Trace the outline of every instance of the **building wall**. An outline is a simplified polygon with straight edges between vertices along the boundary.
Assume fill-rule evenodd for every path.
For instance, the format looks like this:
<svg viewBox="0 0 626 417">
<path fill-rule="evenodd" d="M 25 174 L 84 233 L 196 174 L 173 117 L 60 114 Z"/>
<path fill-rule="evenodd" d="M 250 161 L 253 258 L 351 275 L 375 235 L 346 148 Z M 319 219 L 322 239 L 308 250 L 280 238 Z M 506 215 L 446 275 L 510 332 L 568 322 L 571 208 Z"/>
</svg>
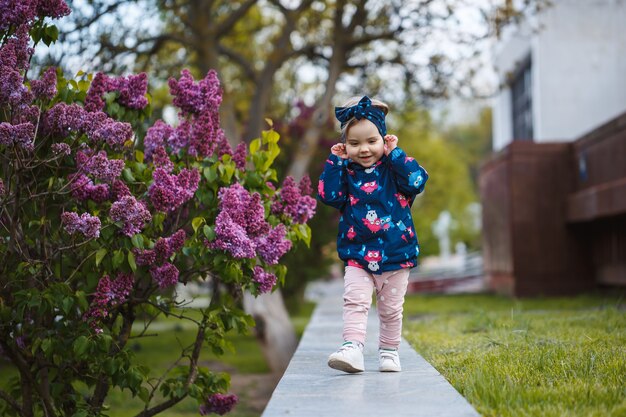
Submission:
<svg viewBox="0 0 626 417">
<path fill-rule="evenodd" d="M 626 38 L 624 30 L 626 19 L 626 0 L 555 0 L 552 7 L 509 34 L 494 48 L 495 62 L 503 88 L 494 100 L 494 139 L 493 144 L 494 150 L 500 150 L 512 141 L 510 91 L 507 85 L 510 77 L 525 58 L 531 57 L 532 67 L 533 125 L 536 142 L 571 141 L 623 112 L 626 107 Z"/>
</svg>

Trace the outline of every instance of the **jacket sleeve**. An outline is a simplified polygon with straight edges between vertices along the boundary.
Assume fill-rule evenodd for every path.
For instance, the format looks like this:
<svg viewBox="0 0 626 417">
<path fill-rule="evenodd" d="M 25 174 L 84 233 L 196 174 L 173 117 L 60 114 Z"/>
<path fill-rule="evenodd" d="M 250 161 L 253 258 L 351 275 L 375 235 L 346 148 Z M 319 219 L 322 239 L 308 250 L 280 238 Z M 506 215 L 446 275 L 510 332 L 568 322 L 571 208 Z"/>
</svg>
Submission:
<svg viewBox="0 0 626 417">
<path fill-rule="evenodd" d="M 331 154 L 326 161 L 324 168 L 319 180 L 318 187 L 318 193 L 317 198 L 324 203 L 342 211 L 347 199 L 347 181 L 345 168 L 347 161 L 335 155 Z"/>
<path fill-rule="evenodd" d="M 418 163 L 414 158 L 408 157 L 404 151 L 401 148 L 397 147 L 389 154 L 391 168 L 395 176 L 398 189 L 404 194 L 408 196 L 414 196 L 424 191 L 425 185 L 429 177 L 427 171 L 422 167 Z"/>
</svg>

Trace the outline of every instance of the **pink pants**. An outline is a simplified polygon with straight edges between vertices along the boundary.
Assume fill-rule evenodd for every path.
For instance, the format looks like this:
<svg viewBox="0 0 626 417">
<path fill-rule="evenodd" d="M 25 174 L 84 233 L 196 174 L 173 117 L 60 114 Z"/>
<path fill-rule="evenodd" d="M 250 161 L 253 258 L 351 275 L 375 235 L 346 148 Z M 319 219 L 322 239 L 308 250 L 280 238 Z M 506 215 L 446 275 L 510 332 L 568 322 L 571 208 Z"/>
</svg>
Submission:
<svg viewBox="0 0 626 417">
<path fill-rule="evenodd" d="M 347 341 L 357 341 L 364 344 L 366 336 L 367 317 L 372 300 L 372 290 L 376 291 L 377 306 L 380 323 L 380 329 L 379 348 L 398 348 L 401 338 L 403 311 L 403 304 L 408 282 L 409 269 L 402 269 L 383 273 L 379 275 L 371 274 L 367 270 L 347 265 L 345 269 L 344 283 L 343 332 L 343 339 Z"/>
</svg>

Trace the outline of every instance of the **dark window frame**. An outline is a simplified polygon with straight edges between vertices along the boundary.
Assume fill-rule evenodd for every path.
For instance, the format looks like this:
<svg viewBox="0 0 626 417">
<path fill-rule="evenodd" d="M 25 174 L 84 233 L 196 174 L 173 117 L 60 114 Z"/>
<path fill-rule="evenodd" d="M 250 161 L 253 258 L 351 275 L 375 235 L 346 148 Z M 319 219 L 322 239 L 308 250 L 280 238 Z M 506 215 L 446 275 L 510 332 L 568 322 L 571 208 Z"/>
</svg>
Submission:
<svg viewBox="0 0 626 417">
<path fill-rule="evenodd" d="M 534 137 L 533 116 L 532 112 L 533 108 L 532 104 L 533 100 L 532 93 L 532 62 L 529 55 L 518 67 L 512 78 L 510 85 L 511 97 L 511 114 L 512 120 L 513 140 L 524 140 L 533 141 Z"/>
</svg>

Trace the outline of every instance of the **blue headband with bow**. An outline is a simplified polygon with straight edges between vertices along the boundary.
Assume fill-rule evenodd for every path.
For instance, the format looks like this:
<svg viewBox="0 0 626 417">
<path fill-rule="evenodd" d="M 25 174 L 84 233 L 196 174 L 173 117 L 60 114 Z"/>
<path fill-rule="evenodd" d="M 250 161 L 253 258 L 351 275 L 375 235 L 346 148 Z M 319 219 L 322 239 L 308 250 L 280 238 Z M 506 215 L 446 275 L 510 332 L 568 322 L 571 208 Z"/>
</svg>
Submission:
<svg viewBox="0 0 626 417">
<path fill-rule="evenodd" d="M 357 120 L 366 119 L 373 123 L 377 128 L 383 138 L 387 133 L 385 121 L 385 115 L 384 111 L 377 107 L 373 106 L 369 96 L 364 96 L 356 105 L 348 107 L 335 107 L 335 115 L 341 124 L 342 129 L 348 121 L 353 117 L 357 119 Z"/>
</svg>

